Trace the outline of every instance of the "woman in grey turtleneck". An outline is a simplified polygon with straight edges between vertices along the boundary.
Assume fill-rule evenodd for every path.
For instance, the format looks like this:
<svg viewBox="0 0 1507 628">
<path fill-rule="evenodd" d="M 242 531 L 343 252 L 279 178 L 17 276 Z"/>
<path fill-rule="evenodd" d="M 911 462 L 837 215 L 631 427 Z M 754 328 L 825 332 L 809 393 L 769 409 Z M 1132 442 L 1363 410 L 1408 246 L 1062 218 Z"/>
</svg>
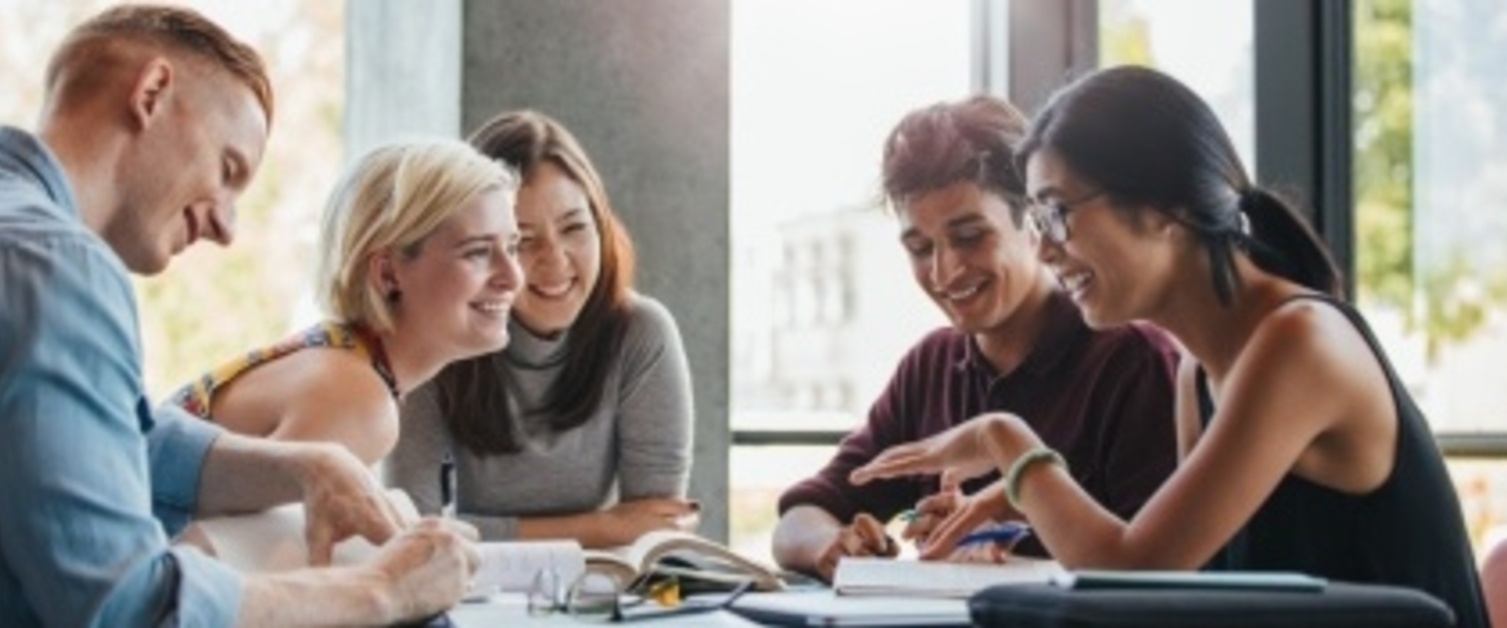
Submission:
<svg viewBox="0 0 1507 628">
<path fill-rule="evenodd" d="M 693 423 L 689 372 L 676 323 L 661 303 L 631 290 L 633 254 L 628 236 L 613 214 L 600 177 L 575 138 L 555 120 L 532 110 L 505 112 L 483 125 L 469 139 L 480 151 L 517 169 L 524 179 L 517 198 L 521 262 L 526 283 L 513 310 L 510 343 L 505 350 L 451 365 L 429 384 L 409 394 L 402 413 L 399 444 L 383 466 L 389 484 L 407 490 L 422 513 L 442 510 L 441 466 L 453 459 L 456 515 L 478 527 L 484 539 L 575 538 L 588 548 L 622 545 L 651 530 L 694 526 L 697 504 L 686 499 Z"/>
</svg>

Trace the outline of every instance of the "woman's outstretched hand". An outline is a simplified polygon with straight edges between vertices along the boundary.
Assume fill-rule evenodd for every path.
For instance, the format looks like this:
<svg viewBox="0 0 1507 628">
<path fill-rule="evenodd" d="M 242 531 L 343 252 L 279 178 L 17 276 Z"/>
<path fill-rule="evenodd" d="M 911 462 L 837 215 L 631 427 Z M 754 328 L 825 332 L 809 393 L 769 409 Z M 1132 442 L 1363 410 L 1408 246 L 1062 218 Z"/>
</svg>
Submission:
<svg viewBox="0 0 1507 628">
<path fill-rule="evenodd" d="M 854 485 L 862 485 L 872 480 L 911 475 L 943 474 L 948 483 L 960 483 L 1008 464 L 1016 454 L 1039 440 L 1019 417 L 1006 413 L 991 413 L 977 416 L 944 432 L 922 440 L 889 448 L 865 465 L 853 471 L 849 479 Z"/>
</svg>

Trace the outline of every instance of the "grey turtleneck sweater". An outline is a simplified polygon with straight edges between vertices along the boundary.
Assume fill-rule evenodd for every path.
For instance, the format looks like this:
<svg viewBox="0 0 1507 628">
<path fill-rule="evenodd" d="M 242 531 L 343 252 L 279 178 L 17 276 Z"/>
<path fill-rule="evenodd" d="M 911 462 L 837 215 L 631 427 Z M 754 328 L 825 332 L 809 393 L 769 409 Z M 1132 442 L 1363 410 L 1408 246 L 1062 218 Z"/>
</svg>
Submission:
<svg viewBox="0 0 1507 628">
<path fill-rule="evenodd" d="M 624 501 L 653 497 L 684 497 L 688 486 L 693 423 L 690 378 L 681 339 L 672 315 L 654 299 L 634 293 L 626 334 L 607 378 L 600 405 L 586 423 L 568 432 L 553 433 L 540 409 L 545 394 L 562 372 L 568 331 L 555 339 L 538 338 L 514 321 L 510 323 L 510 341 L 506 350 L 506 377 L 496 385 L 506 386 L 514 417 L 521 421 L 523 450 L 517 453 L 479 457 L 454 441 L 441 416 L 432 382 L 409 393 L 403 406 L 399 443 L 382 465 L 387 484 L 407 491 L 422 514 L 440 512 L 439 468 L 446 451 L 454 455 L 456 471 L 456 510 L 458 517 L 476 526 L 484 540 L 515 539 L 518 517 L 580 514 Z"/>
</svg>

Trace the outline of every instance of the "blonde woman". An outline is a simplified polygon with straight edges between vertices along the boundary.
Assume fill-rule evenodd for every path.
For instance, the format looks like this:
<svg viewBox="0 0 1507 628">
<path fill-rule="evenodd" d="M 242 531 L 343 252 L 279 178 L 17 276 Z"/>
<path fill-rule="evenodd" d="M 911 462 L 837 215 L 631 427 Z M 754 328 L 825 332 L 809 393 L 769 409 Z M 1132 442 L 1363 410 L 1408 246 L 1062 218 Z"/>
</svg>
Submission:
<svg viewBox="0 0 1507 628">
<path fill-rule="evenodd" d="M 171 400 L 190 412 L 236 432 L 276 439 L 333 441 L 344 445 L 369 465 L 390 452 L 398 437 L 399 403 L 405 392 L 427 381 L 452 361 L 499 350 L 508 343 L 508 316 L 523 278 L 515 255 L 519 237 L 514 208 L 518 179 L 511 171 L 460 141 L 433 139 L 380 146 L 359 160 L 336 188 L 323 216 L 315 290 L 329 319 L 270 347 L 251 351 L 203 375 L 176 393 Z"/>
</svg>

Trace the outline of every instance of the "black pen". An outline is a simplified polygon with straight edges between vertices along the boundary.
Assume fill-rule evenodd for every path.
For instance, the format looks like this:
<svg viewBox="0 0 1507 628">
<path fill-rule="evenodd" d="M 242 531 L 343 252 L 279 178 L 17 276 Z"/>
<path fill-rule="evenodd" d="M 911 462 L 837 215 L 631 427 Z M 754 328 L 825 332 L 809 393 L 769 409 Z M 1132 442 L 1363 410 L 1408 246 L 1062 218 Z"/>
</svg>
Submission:
<svg viewBox="0 0 1507 628">
<path fill-rule="evenodd" d="M 455 500 L 455 464 L 451 453 L 447 451 L 442 459 L 440 467 L 440 476 L 441 516 L 445 518 L 454 518 L 456 513 Z"/>
</svg>

